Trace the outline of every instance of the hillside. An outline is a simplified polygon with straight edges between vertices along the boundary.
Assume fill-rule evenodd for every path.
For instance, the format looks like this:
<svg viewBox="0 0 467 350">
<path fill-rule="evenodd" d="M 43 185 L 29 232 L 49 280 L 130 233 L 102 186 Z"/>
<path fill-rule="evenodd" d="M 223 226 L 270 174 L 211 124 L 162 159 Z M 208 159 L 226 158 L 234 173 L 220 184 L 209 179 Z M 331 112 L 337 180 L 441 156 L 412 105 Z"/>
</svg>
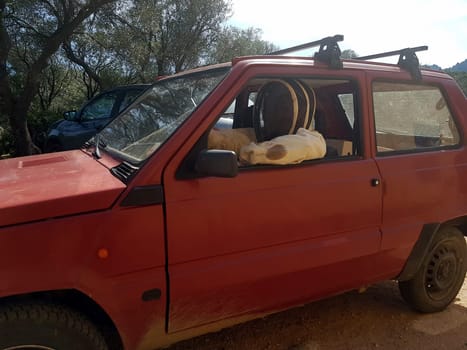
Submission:
<svg viewBox="0 0 467 350">
<path fill-rule="evenodd" d="M 467 59 L 462 62 L 458 63 L 451 67 L 445 69 L 436 64 L 428 65 L 422 65 L 422 67 L 435 70 L 443 70 L 453 72 L 467 72 Z"/>
<path fill-rule="evenodd" d="M 467 59 L 462 62 L 459 63 L 448 69 L 455 72 L 467 72 Z"/>
<path fill-rule="evenodd" d="M 453 77 L 457 82 L 464 92 L 464 93 L 467 97 L 467 59 L 462 62 L 458 63 L 450 68 L 444 69 L 439 66 L 435 64 L 431 65 L 422 65 L 423 68 L 431 69 L 440 71 L 444 71 Z"/>
</svg>

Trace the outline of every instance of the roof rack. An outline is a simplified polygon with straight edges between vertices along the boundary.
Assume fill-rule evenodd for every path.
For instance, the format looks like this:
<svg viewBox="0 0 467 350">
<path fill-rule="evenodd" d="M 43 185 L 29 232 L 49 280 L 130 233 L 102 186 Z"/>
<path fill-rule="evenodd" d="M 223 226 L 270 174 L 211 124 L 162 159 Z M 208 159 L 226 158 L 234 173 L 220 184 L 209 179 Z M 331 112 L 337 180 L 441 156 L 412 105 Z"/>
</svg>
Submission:
<svg viewBox="0 0 467 350">
<path fill-rule="evenodd" d="M 414 80 L 421 80 L 422 78 L 420 70 L 420 66 L 418 58 L 415 52 L 428 50 L 428 46 L 420 46 L 418 47 L 408 48 L 376 54 L 368 55 L 355 58 L 355 59 L 360 60 L 368 60 L 399 55 L 398 65 L 403 69 L 409 71 Z"/>
<path fill-rule="evenodd" d="M 314 59 L 326 64 L 330 67 L 335 69 L 339 69 L 343 67 L 341 56 L 341 52 L 338 43 L 344 40 L 344 35 L 334 35 L 315 41 L 276 51 L 268 54 L 269 55 L 282 55 L 310 48 L 319 46 L 319 50 L 314 55 Z M 399 55 L 398 65 L 403 69 L 407 70 L 415 80 L 421 80 L 420 64 L 416 52 L 428 50 L 428 46 L 420 46 L 418 47 L 408 48 L 371 55 L 364 56 L 353 58 L 357 60 L 368 60 Z"/>
<path fill-rule="evenodd" d="M 334 35 L 315 41 L 284 49 L 269 53 L 269 55 L 281 55 L 306 49 L 319 46 L 319 51 L 314 54 L 314 59 L 326 64 L 333 68 L 337 69 L 342 68 L 341 51 L 338 45 L 338 42 L 343 41 L 344 37 L 343 35 Z"/>
</svg>

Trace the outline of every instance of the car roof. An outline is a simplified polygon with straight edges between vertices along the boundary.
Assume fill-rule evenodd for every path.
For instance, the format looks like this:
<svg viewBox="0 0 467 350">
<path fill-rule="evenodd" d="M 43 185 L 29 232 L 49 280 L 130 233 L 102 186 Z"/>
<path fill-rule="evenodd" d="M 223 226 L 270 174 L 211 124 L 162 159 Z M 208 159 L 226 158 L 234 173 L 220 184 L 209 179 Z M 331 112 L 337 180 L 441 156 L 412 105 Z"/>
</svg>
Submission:
<svg viewBox="0 0 467 350">
<path fill-rule="evenodd" d="M 117 86 L 109 90 L 115 90 L 120 89 L 124 90 L 129 89 L 140 89 L 142 90 L 147 88 L 151 86 L 153 84 L 149 84 L 150 83 L 146 84 L 137 84 L 125 85 Z"/>
</svg>

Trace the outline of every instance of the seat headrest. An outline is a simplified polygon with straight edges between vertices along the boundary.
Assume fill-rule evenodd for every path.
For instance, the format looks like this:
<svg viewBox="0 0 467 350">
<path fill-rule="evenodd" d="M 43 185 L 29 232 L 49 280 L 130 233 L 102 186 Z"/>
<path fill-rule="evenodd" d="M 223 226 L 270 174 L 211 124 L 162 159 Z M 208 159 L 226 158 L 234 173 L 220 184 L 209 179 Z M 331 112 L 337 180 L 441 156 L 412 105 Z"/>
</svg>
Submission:
<svg viewBox="0 0 467 350">
<path fill-rule="evenodd" d="M 305 84 L 298 80 L 289 79 L 287 80 L 273 80 L 263 85 L 258 92 L 253 112 L 253 124 L 258 142 L 269 140 L 278 136 L 290 134 L 295 134 L 299 128 L 310 128 L 316 109 L 316 99 L 314 91 Z"/>
</svg>

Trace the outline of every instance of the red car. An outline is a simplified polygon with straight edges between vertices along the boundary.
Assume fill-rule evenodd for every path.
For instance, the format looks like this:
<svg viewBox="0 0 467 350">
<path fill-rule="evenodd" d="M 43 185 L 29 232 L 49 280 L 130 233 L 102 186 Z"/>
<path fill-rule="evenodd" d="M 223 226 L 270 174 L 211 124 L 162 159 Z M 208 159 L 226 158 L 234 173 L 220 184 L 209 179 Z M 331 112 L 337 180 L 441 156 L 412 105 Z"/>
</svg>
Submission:
<svg viewBox="0 0 467 350">
<path fill-rule="evenodd" d="M 2 160 L 0 166 L 0 349 L 153 349 L 263 315 L 384 280 L 398 279 L 402 295 L 411 307 L 422 312 L 440 312 L 452 302 L 464 281 L 467 265 L 466 233 L 467 229 L 467 101 L 454 80 L 444 73 L 419 69 L 415 48 L 398 51 L 399 65 L 369 62 L 372 57 L 341 61 L 338 43 L 343 37 L 335 36 L 313 43 L 321 46 L 314 58 L 275 55 L 238 58 L 231 63 L 201 68 L 159 80 L 96 136 L 93 143 L 80 150 Z M 214 127 L 220 118 L 232 120 L 230 129 Z"/>
</svg>

